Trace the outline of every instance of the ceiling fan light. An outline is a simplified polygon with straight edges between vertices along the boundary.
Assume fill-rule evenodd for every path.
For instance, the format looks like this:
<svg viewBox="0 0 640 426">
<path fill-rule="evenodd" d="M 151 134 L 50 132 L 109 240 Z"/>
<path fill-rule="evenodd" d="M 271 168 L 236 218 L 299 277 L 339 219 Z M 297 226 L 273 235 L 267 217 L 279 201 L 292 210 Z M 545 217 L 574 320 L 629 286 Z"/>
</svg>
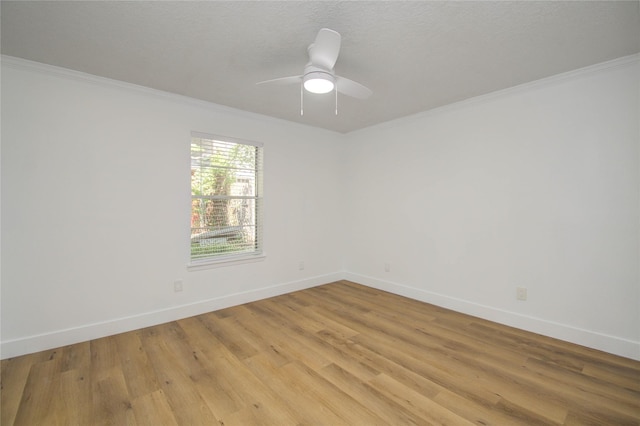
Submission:
<svg viewBox="0 0 640 426">
<path fill-rule="evenodd" d="M 305 89 L 309 92 L 317 94 L 322 94 L 327 93 L 332 91 L 335 87 L 332 75 L 324 72 L 312 72 L 305 75 L 303 84 Z"/>
</svg>

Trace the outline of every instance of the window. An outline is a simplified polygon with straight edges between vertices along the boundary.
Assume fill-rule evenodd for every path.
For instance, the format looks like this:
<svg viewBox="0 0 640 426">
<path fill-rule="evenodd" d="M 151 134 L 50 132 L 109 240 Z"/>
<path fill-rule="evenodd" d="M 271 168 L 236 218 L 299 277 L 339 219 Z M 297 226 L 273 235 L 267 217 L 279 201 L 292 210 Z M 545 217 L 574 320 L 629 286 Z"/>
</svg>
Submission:
<svg viewBox="0 0 640 426">
<path fill-rule="evenodd" d="M 262 254 L 262 144 L 230 138 L 196 133 L 192 133 L 191 144 L 191 258 L 192 264 L 231 260 Z"/>
</svg>

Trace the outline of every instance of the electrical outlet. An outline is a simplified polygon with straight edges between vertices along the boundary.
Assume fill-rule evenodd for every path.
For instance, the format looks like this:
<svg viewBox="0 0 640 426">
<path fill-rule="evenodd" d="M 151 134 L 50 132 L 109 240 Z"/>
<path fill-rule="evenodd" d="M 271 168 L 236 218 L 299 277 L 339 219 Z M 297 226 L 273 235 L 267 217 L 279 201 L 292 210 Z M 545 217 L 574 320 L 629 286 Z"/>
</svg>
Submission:
<svg viewBox="0 0 640 426">
<path fill-rule="evenodd" d="M 300 261 L 298 266 L 299 268 L 299 270 L 304 270 L 305 268 L 305 266 L 304 261 Z"/>
<path fill-rule="evenodd" d="M 516 296 L 517 300 L 521 300 L 523 301 L 527 300 L 527 288 L 523 287 L 517 287 L 516 294 Z"/>
<path fill-rule="evenodd" d="M 174 282 L 174 292 L 182 292 L 183 290 L 183 281 L 181 280 L 177 280 L 175 281 Z"/>
</svg>

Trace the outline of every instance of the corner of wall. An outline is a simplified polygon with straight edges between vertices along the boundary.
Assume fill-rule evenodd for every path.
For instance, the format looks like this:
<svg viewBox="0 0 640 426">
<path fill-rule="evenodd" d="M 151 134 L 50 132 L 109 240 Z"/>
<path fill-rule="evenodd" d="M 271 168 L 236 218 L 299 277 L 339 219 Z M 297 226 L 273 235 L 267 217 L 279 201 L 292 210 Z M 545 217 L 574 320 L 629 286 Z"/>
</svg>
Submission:
<svg viewBox="0 0 640 426">
<path fill-rule="evenodd" d="M 475 303 L 471 301 L 459 299 L 413 287 L 354 273 L 345 272 L 344 279 L 384 291 L 435 305 L 458 312 L 535 333 L 600 350 L 606 352 L 640 361 L 640 341 L 633 341 L 614 336 L 594 332 L 546 320 Z"/>
</svg>

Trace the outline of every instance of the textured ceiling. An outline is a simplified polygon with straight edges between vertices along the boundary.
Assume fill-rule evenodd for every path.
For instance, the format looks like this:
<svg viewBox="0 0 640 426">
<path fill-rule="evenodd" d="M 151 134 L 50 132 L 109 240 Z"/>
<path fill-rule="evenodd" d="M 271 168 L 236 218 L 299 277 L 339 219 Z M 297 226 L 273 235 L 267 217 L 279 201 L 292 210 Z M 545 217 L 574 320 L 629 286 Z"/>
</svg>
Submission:
<svg viewBox="0 0 640 426">
<path fill-rule="evenodd" d="M 635 53 L 640 51 L 640 2 L 523 1 L 423 2 L 284 2 L 204 1 L 115 2 L 1 1 L 1 50 L 3 54 L 59 66 L 340 132 L 347 132 L 490 92 Z M 305 95 L 305 115 L 300 117 L 300 87 L 256 85 L 258 81 L 300 74 L 308 59 L 306 49 L 322 26 L 342 33 L 342 49 L 335 68 L 336 73 L 364 84 L 375 92 L 367 101 L 339 96 L 339 116 L 334 116 L 334 95 Z"/>
</svg>

